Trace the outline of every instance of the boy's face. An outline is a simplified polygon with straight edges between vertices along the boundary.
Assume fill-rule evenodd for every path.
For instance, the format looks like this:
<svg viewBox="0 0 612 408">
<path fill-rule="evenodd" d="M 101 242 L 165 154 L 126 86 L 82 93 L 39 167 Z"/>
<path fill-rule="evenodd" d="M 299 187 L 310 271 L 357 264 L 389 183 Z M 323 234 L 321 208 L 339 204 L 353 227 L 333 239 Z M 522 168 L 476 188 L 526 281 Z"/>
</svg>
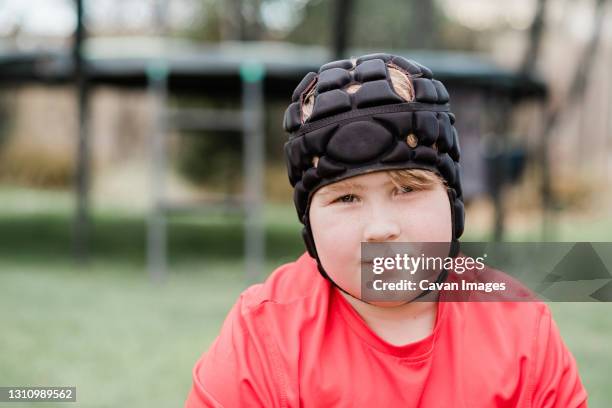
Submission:
<svg viewBox="0 0 612 408">
<path fill-rule="evenodd" d="M 385 170 L 352 177 L 323 187 L 316 191 L 311 201 L 309 216 L 313 235 L 318 255 L 324 269 L 339 286 L 356 297 L 361 298 L 361 242 L 450 242 L 452 225 L 449 199 L 444 185 L 437 181 L 430 189 L 415 191 L 403 191 L 395 185 Z"/>
</svg>

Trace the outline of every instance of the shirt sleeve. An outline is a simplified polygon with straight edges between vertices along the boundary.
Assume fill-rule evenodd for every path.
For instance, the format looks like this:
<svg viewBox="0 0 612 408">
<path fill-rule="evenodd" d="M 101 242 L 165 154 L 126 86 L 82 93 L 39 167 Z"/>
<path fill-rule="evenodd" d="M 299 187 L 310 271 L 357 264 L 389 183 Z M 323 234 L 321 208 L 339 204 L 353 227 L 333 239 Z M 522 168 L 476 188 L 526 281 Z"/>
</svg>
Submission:
<svg viewBox="0 0 612 408">
<path fill-rule="evenodd" d="M 277 407 L 285 405 L 280 403 L 278 381 L 279 371 L 274 364 L 275 360 L 269 353 L 265 333 L 257 332 L 258 327 L 248 313 L 243 312 L 244 292 L 227 316 L 220 333 L 207 352 L 203 354 L 194 367 L 192 387 L 185 403 L 185 408 L 218 407 Z"/>
<path fill-rule="evenodd" d="M 557 326 L 553 319 L 549 307 L 545 306 L 540 322 L 536 342 L 535 379 L 534 377 L 532 404 L 532 408 L 587 408 L 587 393 L 581 381 L 575 359 L 562 340 Z"/>
</svg>

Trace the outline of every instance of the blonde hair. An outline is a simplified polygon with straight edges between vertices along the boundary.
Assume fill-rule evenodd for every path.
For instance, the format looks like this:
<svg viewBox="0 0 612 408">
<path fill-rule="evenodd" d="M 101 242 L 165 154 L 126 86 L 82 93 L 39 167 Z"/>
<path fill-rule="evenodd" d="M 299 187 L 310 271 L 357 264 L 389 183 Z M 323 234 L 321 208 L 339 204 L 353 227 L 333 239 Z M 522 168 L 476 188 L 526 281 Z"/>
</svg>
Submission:
<svg viewBox="0 0 612 408">
<path fill-rule="evenodd" d="M 409 188 L 415 191 L 428 190 L 432 189 L 437 185 L 447 186 L 446 180 L 433 171 L 421 169 L 402 169 L 400 170 L 387 170 L 386 172 L 389 176 L 394 184 L 395 185 L 400 188 Z"/>
<path fill-rule="evenodd" d="M 412 191 L 425 191 L 434 189 L 437 186 L 447 186 L 446 182 L 441 176 L 431 170 L 416 169 L 383 170 L 379 171 L 388 175 L 395 186 L 400 189 L 408 189 Z M 321 191 L 346 188 L 350 189 L 354 188 L 352 177 L 334 182 L 321 188 Z"/>
<path fill-rule="evenodd" d="M 395 64 L 389 63 L 387 67 L 393 89 L 401 98 L 407 102 L 414 101 L 415 97 L 414 88 L 411 79 L 411 75 Z M 313 82 L 307 92 L 304 96 L 302 106 L 302 123 L 304 123 L 312 114 L 315 96 L 315 82 Z M 362 85 L 358 83 L 351 83 L 343 88 L 347 93 L 352 94 L 356 92 Z M 354 70 L 356 63 L 356 59 L 351 59 Z"/>
</svg>

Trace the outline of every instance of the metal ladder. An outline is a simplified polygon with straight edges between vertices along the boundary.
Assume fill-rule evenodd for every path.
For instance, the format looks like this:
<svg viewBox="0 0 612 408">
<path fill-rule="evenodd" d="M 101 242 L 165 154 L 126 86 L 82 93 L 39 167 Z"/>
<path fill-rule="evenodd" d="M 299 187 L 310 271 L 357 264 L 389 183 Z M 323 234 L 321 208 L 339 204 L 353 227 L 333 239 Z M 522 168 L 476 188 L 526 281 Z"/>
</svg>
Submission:
<svg viewBox="0 0 612 408">
<path fill-rule="evenodd" d="M 255 62 L 245 62 L 240 68 L 240 78 L 242 86 L 241 109 L 233 110 L 203 109 L 172 109 L 168 108 L 168 81 L 170 70 L 164 61 L 157 61 L 150 64 L 147 70 L 148 90 L 154 105 L 153 110 L 155 124 L 151 139 L 150 154 L 151 161 L 150 176 L 152 203 L 147 224 L 147 261 L 149 274 L 153 281 L 160 282 L 167 277 L 167 224 L 169 215 L 178 211 L 193 210 L 222 209 L 245 214 L 244 230 L 245 276 L 248 285 L 259 279 L 265 256 L 265 227 L 263 218 L 265 153 L 264 148 L 264 113 L 263 78 L 265 74 L 263 65 Z M 243 149 L 243 169 L 244 191 L 242 196 L 227 196 L 220 200 L 208 200 L 196 203 L 170 203 L 165 196 L 165 177 L 167 170 L 167 137 L 169 129 L 189 130 L 238 131 L 242 133 Z"/>
</svg>

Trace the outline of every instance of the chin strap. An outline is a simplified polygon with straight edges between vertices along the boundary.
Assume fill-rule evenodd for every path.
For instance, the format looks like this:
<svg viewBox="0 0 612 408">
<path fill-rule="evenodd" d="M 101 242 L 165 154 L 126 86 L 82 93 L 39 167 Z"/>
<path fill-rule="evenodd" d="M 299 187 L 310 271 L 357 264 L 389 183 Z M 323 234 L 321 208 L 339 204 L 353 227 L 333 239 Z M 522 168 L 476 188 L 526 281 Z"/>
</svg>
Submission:
<svg viewBox="0 0 612 408">
<path fill-rule="evenodd" d="M 371 303 L 353 295 L 338 285 L 329 275 L 324 269 L 317 253 L 310 225 L 309 216 L 308 218 L 309 209 L 307 208 L 304 218 L 304 226 L 302 230 L 302 236 L 307 250 L 310 256 L 316 260 L 318 270 L 323 277 L 331 282 L 331 284 L 344 293 L 362 302 L 369 304 Z M 449 252 L 449 256 L 453 258 L 459 254 L 460 243 L 455 236 L 455 220 L 454 207 L 455 193 L 453 189 L 447 187 L 447 192 L 449 199 L 451 211 L 452 235 L 451 244 Z M 448 275 L 448 272 L 444 267 L 437 277 L 435 283 L 441 283 L 445 281 Z M 393 307 L 399 307 L 412 302 L 430 293 L 430 289 L 423 291 L 415 298 L 395 306 Z"/>
</svg>

